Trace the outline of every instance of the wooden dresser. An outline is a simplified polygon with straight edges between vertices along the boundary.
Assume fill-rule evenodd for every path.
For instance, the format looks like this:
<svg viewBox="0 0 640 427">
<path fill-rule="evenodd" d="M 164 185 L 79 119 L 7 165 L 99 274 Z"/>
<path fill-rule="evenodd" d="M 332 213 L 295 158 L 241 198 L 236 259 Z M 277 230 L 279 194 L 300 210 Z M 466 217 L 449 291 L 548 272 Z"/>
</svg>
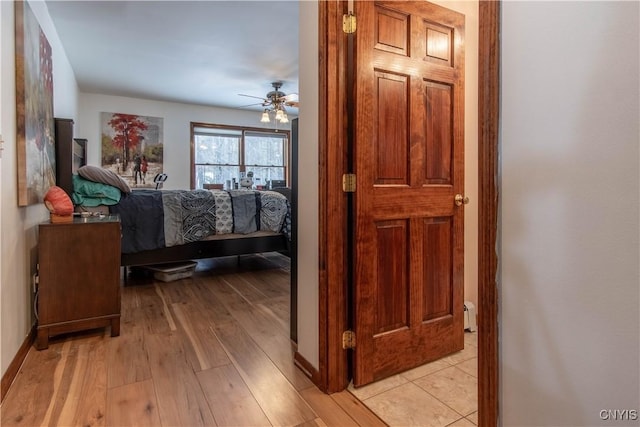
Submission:
<svg viewBox="0 0 640 427">
<path fill-rule="evenodd" d="M 48 347 L 49 337 L 64 333 L 110 326 L 112 336 L 118 336 L 120 327 L 120 254 L 121 230 L 119 216 L 113 216 L 81 218 L 75 216 L 72 223 L 43 223 L 39 225 L 39 282 L 37 296 L 37 315 L 38 319 L 36 348 L 40 350 Z"/>
</svg>

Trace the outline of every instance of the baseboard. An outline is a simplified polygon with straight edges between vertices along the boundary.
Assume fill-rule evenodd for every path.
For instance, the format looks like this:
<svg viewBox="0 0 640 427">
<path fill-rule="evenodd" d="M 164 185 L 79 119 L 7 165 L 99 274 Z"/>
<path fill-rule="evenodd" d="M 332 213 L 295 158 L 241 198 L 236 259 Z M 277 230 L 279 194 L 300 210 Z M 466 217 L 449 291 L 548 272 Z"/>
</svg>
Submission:
<svg viewBox="0 0 640 427">
<path fill-rule="evenodd" d="M 294 354 L 294 364 L 315 384 L 318 388 L 322 389 L 320 382 L 320 374 L 318 370 L 309 362 L 297 351 Z"/>
<path fill-rule="evenodd" d="M 25 339 L 11 363 L 2 377 L 0 387 L 0 403 L 3 401 L 11 385 L 15 379 L 35 339 L 36 333 L 36 325 L 34 324 Z"/>
</svg>

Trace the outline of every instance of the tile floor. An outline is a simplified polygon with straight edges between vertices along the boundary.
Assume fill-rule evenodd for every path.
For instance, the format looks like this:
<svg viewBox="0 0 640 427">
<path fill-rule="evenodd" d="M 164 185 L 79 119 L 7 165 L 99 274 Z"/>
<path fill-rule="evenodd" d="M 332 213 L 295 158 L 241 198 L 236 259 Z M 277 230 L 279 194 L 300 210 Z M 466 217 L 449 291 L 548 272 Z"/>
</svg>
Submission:
<svg viewBox="0 0 640 427">
<path fill-rule="evenodd" d="M 369 385 L 358 388 L 349 387 L 349 391 L 353 394 L 390 426 L 455 427 L 476 426 L 478 421 L 477 406 L 477 332 L 465 332 L 465 348 L 461 351 L 441 359 Z"/>
</svg>

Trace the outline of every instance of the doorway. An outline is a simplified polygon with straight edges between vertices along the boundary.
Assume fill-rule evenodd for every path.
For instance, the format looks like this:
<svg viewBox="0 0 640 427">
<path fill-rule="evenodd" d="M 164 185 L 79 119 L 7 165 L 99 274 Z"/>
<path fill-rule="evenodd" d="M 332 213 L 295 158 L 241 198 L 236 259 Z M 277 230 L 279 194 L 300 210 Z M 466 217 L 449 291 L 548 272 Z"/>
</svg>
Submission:
<svg viewBox="0 0 640 427">
<path fill-rule="evenodd" d="M 342 348 L 342 333 L 349 327 L 346 311 L 347 291 L 345 286 L 349 277 L 349 267 L 345 259 L 347 247 L 345 224 L 348 214 L 345 201 L 346 195 L 342 191 L 342 176 L 331 172 L 344 169 L 344 157 L 348 147 L 344 134 L 348 127 L 347 113 L 345 103 L 348 93 L 347 83 L 340 72 L 346 64 L 347 41 L 342 37 L 342 16 L 347 13 L 347 2 L 320 2 L 320 50 L 321 54 L 320 85 L 320 124 L 321 157 L 320 182 L 320 234 L 327 237 L 320 245 L 320 281 L 319 382 L 323 390 L 330 392 L 343 390 L 349 383 L 349 353 Z M 495 249 L 497 224 L 497 147 L 499 76 L 499 44 L 500 2 L 479 2 L 479 101 L 478 105 L 479 161 L 478 186 L 479 226 L 478 276 L 479 285 L 478 306 L 478 322 L 480 329 L 478 344 L 478 401 L 480 425 L 495 425 L 497 421 L 497 393 L 498 387 L 497 364 L 497 297 L 496 284 L 497 258 Z"/>
</svg>

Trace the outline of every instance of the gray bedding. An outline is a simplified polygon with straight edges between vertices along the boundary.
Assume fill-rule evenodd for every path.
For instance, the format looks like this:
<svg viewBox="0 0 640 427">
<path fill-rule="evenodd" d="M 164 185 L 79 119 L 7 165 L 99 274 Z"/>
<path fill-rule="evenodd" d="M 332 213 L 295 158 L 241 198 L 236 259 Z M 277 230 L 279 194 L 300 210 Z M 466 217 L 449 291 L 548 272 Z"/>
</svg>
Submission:
<svg viewBox="0 0 640 427">
<path fill-rule="evenodd" d="M 290 206 L 286 196 L 272 191 L 236 190 L 232 191 L 218 190 L 137 190 L 121 198 L 119 203 L 110 207 L 110 212 L 120 214 L 122 229 L 122 253 L 128 253 L 179 245 L 204 239 L 212 235 L 236 233 L 245 234 L 265 230 L 289 235 L 290 227 Z"/>
</svg>

